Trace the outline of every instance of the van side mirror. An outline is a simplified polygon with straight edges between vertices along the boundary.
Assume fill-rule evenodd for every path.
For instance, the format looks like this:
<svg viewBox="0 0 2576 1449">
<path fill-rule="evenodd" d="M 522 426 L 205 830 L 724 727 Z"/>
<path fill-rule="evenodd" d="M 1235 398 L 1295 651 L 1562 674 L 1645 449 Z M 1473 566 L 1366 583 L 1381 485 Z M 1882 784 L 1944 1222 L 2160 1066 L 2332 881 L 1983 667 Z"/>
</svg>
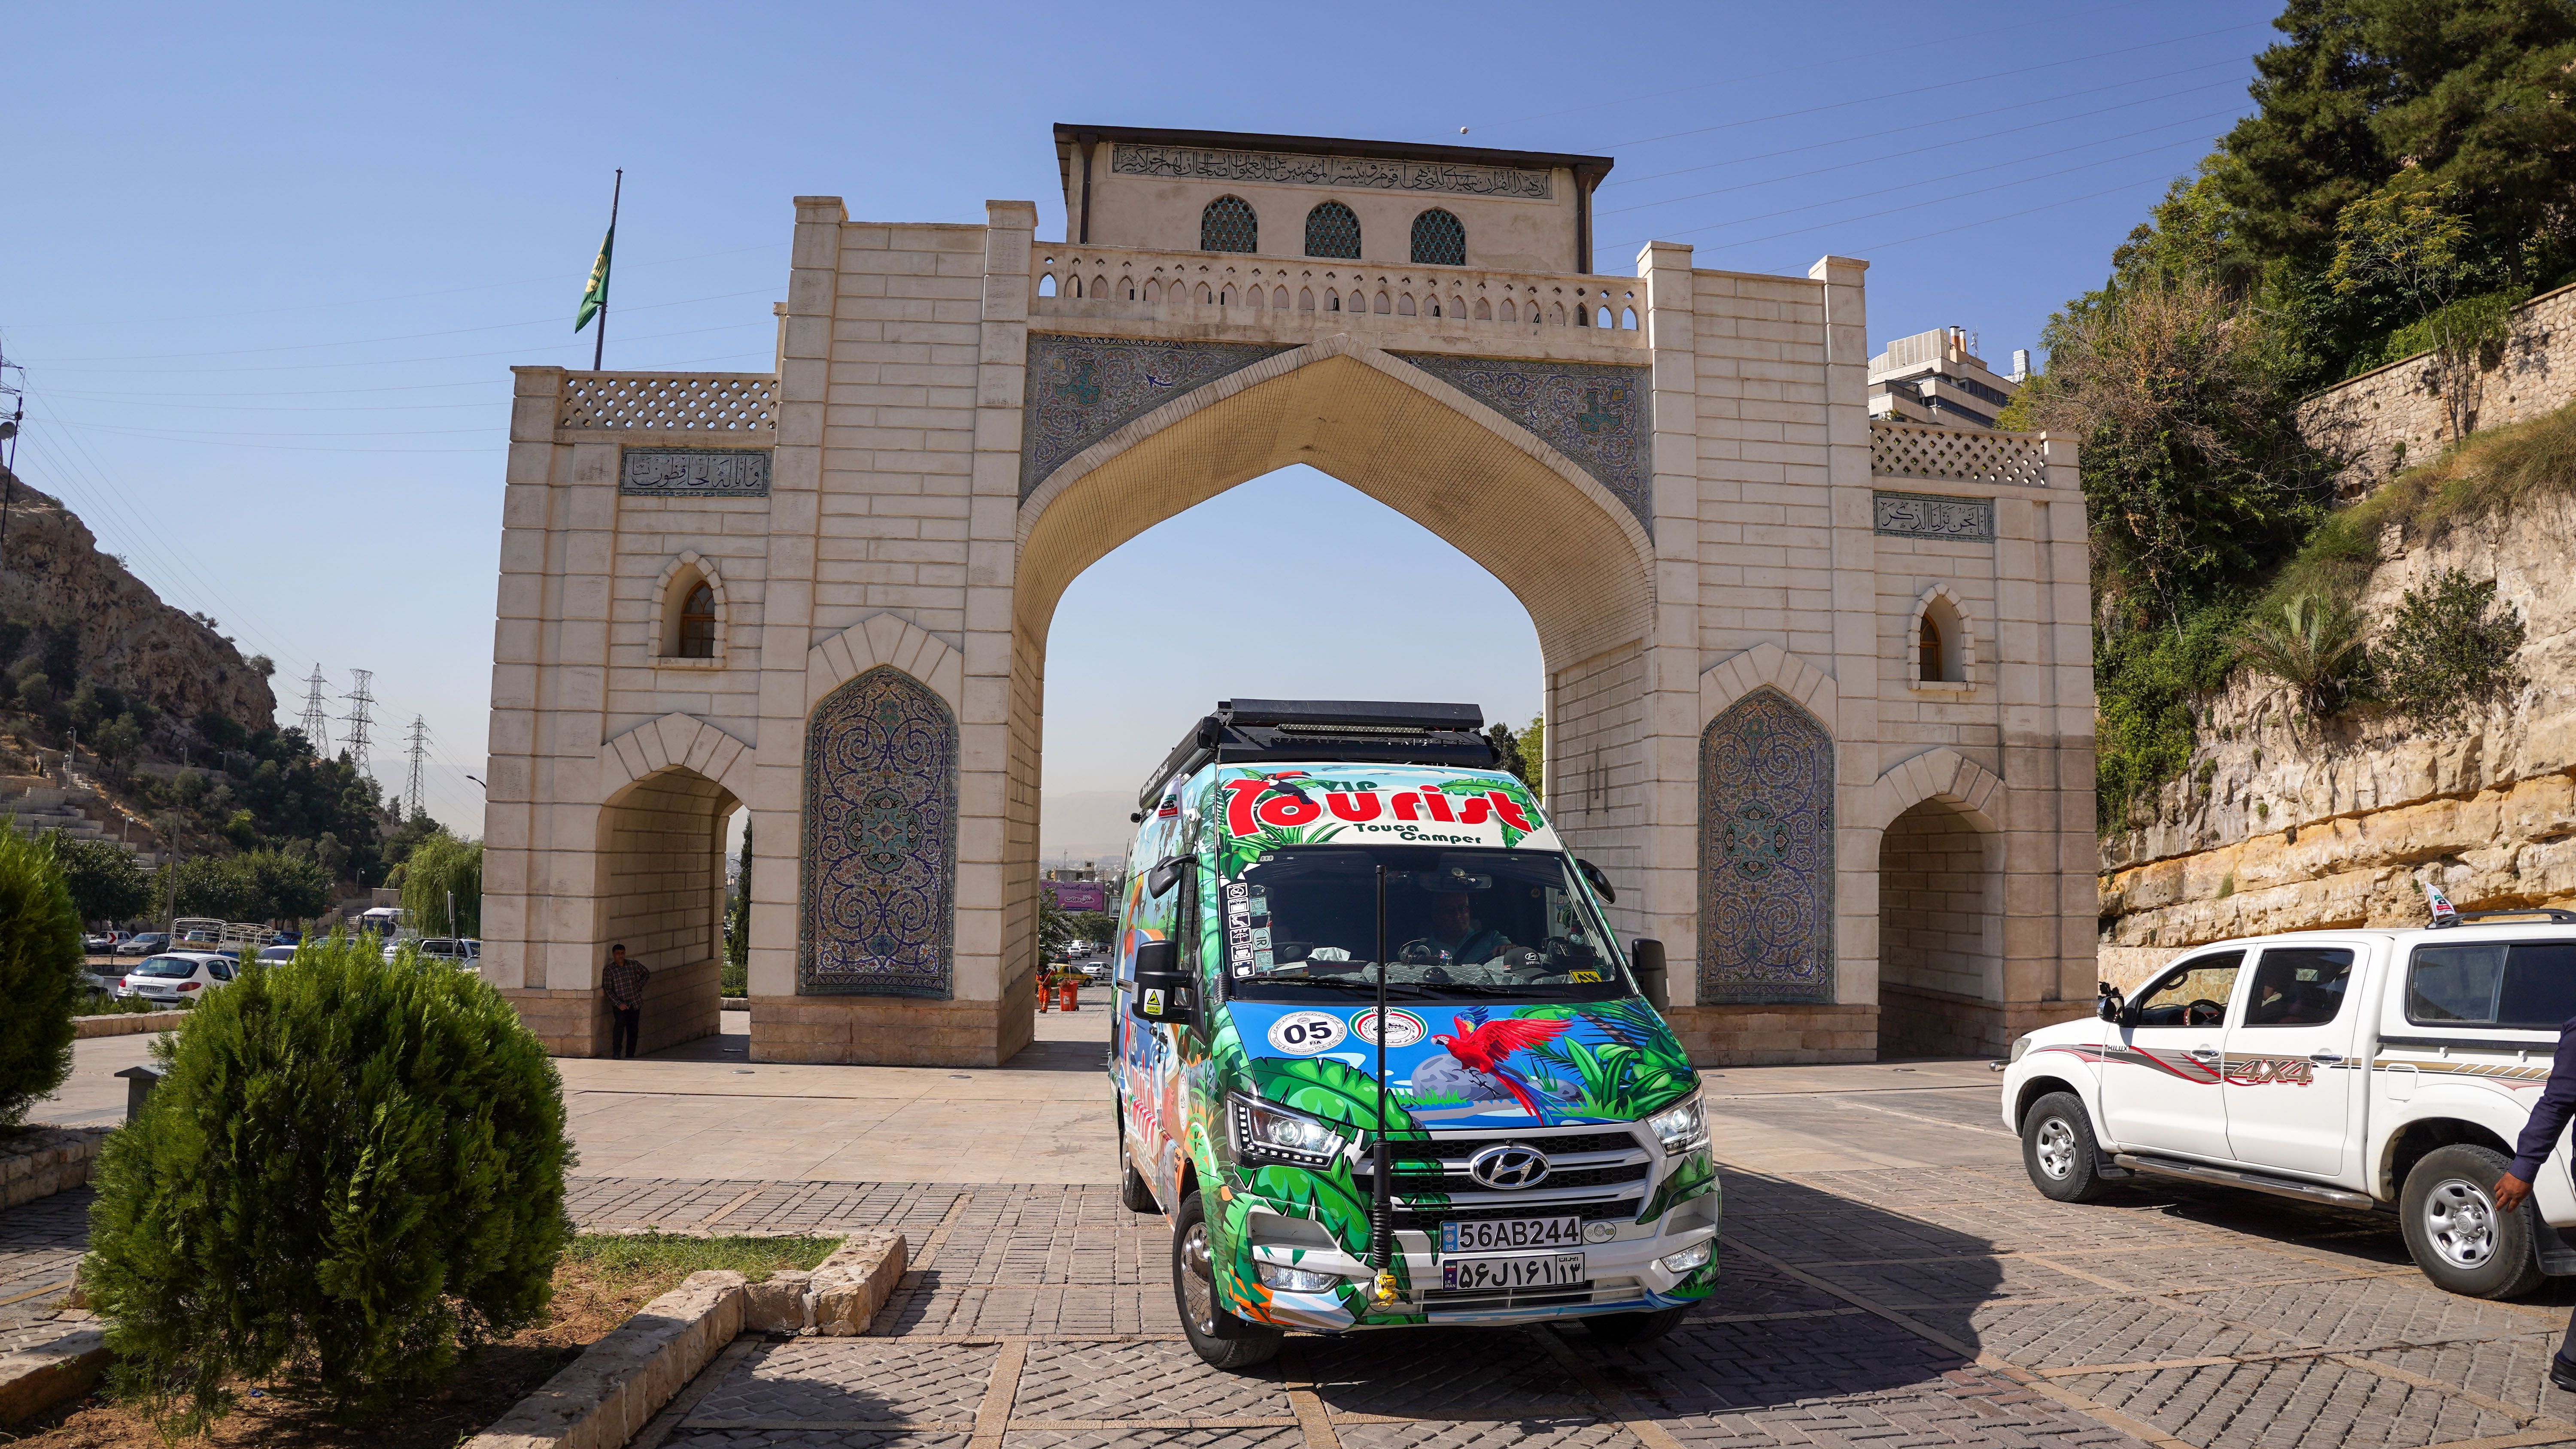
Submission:
<svg viewBox="0 0 2576 1449">
<path fill-rule="evenodd" d="M 1633 943 L 1630 960 L 1640 988 L 1650 1004 L 1660 1011 L 1668 1009 L 1667 969 L 1664 945 L 1660 940 L 1640 938 Z"/>
<path fill-rule="evenodd" d="M 1616 904 L 1616 892 L 1606 874 L 1591 862 L 1578 858 L 1575 863 L 1585 879 L 1606 903 Z"/>
<path fill-rule="evenodd" d="M 1146 879 L 1147 889 L 1151 897 L 1158 899 L 1169 892 L 1178 881 L 1182 873 L 1195 863 L 1191 857 L 1177 855 L 1164 858 L 1148 871 Z"/>
<path fill-rule="evenodd" d="M 1185 1022 L 1195 1019 L 1190 999 L 1191 986 L 1180 967 L 1176 943 L 1167 940 L 1142 943 L 1136 948 L 1131 1012 L 1137 1018 L 1152 1022 Z"/>
</svg>

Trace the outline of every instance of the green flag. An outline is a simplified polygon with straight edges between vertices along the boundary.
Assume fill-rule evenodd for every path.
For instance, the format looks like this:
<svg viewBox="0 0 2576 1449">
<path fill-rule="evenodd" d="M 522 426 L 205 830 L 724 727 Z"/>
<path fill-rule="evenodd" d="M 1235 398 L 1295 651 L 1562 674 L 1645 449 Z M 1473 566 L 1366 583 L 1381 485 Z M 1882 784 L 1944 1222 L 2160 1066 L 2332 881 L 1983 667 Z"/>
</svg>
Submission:
<svg viewBox="0 0 2576 1449">
<path fill-rule="evenodd" d="M 575 328 L 576 333 L 584 329 L 605 305 L 608 293 L 614 235 L 613 221 L 605 237 L 578 309 Z"/>
</svg>

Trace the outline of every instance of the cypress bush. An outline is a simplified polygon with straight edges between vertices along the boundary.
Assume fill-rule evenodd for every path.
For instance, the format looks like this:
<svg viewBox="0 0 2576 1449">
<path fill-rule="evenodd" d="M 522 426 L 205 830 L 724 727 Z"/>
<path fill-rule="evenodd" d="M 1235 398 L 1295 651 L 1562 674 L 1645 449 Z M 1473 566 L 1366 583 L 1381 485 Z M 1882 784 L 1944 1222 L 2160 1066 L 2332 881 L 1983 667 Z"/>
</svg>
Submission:
<svg viewBox="0 0 2576 1449">
<path fill-rule="evenodd" d="M 72 1066 L 73 1015 L 86 985 L 80 920 L 52 850 L 0 824 L 0 1133 L 16 1126 L 35 1102 L 51 1094 L 68 1077 Z"/>
<path fill-rule="evenodd" d="M 552 1270 L 569 1234 L 563 1203 L 570 1152 L 555 1067 L 509 1005 L 476 975 L 438 966 L 389 965 L 365 942 L 340 936 L 310 944 L 290 964 L 246 967 L 236 984 L 207 994 L 180 1032 L 145 1111 L 104 1144 L 83 1286 L 108 1321 L 118 1391 L 169 1415 L 172 1428 L 199 1429 L 229 1408 L 234 1381 L 259 1381 L 347 1422 L 377 1417 L 433 1386 L 479 1343 L 540 1321 L 550 1300 Z"/>
</svg>

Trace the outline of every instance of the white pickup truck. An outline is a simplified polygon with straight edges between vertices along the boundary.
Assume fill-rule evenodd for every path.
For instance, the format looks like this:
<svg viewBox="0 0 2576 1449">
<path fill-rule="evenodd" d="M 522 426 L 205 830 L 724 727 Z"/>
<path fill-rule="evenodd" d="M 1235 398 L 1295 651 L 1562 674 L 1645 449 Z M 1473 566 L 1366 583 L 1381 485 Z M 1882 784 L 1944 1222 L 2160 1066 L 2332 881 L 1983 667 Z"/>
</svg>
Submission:
<svg viewBox="0 0 2576 1449">
<path fill-rule="evenodd" d="M 2498 1299 L 2528 1293 L 2547 1275 L 2576 1275 L 2576 1192 L 2565 1133 L 2535 1181 L 2530 1205 L 2500 1214 L 2490 1197 L 2550 1073 L 2561 1025 L 2576 1015 L 2576 911 L 2514 912 L 2515 924 L 2484 923 L 2473 915 L 2451 929 L 2317 931 L 2231 940 L 2187 951 L 2126 1001 L 2105 987 L 2099 1018 L 2041 1028 L 2014 1042 L 2001 1093 L 2002 1118 L 2023 1140 L 2025 1167 L 2038 1191 L 2061 1202 L 2094 1199 L 2108 1180 L 2148 1172 L 2353 1208 L 2397 1211 L 2414 1262 L 2442 1288 Z"/>
</svg>

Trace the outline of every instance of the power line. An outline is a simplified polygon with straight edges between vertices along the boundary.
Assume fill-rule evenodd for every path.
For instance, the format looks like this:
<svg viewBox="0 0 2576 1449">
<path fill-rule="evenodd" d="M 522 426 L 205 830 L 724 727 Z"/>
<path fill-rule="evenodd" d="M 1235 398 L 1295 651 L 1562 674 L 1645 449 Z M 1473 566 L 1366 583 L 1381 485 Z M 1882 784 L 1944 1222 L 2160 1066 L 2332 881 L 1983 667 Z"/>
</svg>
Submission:
<svg viewBox="0 0 2576 1449">
<path fill-rule="evenodd" d="M 409 817 L 416 817 L 425 813 L 423 794 L 427 728 L 424 716 L 417 714 L 411 727 L 408 754 L 409 769 L 405 795 L 405 814 Z"/>
<path fill-rule="evenodd" d="M 325 680 L 318 661 L 313 672 L 305 681 L 308 689 L 303 712 L 301 728 L 316 757 L 328 760 L 330 754 L 325 730 L 327 715 L 324 699 Z"/>
<path fill-rule="evenodd" d="M 99 355 L 56 358 L 57 362 L 102 362 L 164 360 L 243 355 L 361 345 L 560 324 L 560 316 L 501 324 L 488 324 L 466 328 L 300 344 L 286 344 L 263 347 L 160 354 Z M 626 311 L 657 310 L 717 300 L 730 300 L 748 296 L 773 294 L 780 289 L 774 286 L 686 299 L 622 309 Z"/>
<path fill-rule="evenodd" d="M 354 688 L 343 700 L 351 706 L 351 714 L 342 718 L 350 725 L 347 752 L 360 775 L 370 774 L 369 750 L 370 746 L 371 711 L 375 701 L 371 691 L 372 671 L 353 669 Z"/>
</svg>

